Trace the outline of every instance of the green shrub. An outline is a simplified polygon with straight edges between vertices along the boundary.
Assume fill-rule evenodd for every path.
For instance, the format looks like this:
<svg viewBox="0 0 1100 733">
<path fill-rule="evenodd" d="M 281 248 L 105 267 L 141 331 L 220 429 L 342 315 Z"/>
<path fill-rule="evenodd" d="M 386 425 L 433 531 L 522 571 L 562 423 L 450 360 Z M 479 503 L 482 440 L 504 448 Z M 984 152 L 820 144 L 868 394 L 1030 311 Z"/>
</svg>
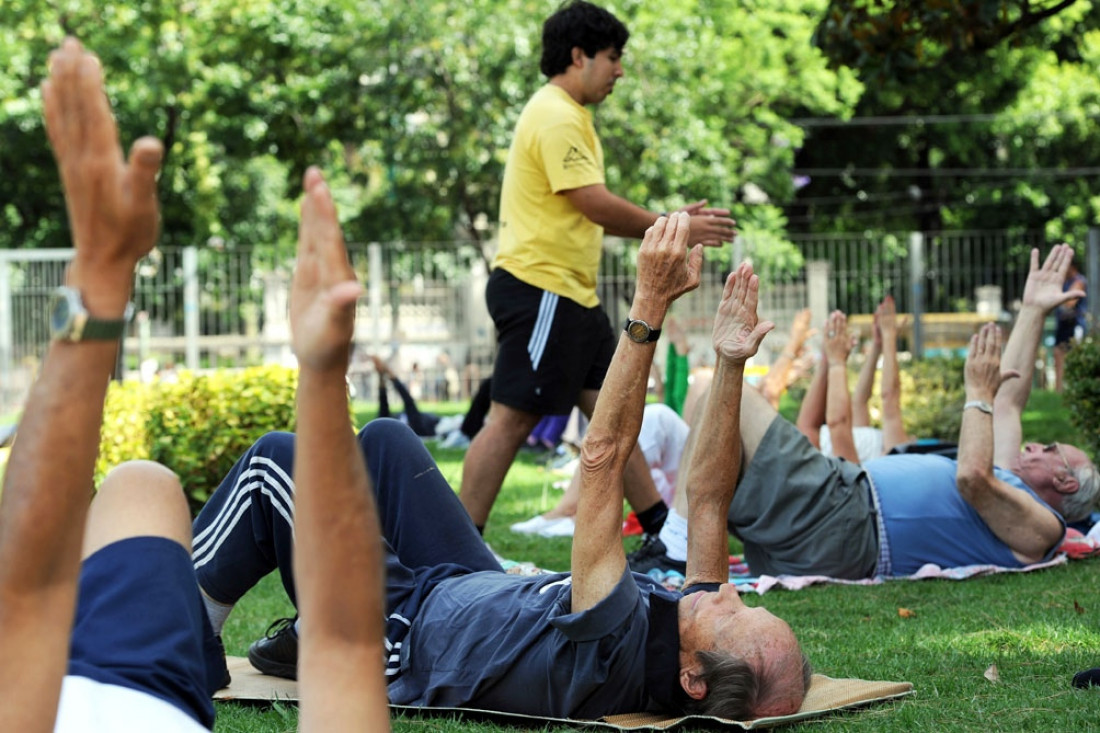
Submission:
<svg viewBox="0 0 1100 733">
<path fill-rule="evenodd" d="M 964 371 L 965 359 L 957 357 L 928 359 L 912 362 L 901 369 L 902 415 L 907 433 L 914 438 L 933 438 L 954 442 L 958 441 L 962 415 L 962 406 L 965 402 L 964 381 Z"/>
<path fill-rule="evenodd" d="M 112 384 L 108 394 L 96 482 L 113 466 L 125 460 L 147 458 L 163 463 L 179 475 L 193 509 L 200 508 L 241 454 L 264 433 L 275 430 L 294 430 L 297 370 L 276 366 L 262 366 L 237 372 L 219 371 L 207 376 L 181 371 L 177 382 L 146 385 L 135 383 Z"/>
<path fill-rule="evenodd" d="M 1079 432 L 1079 445 L 1090 453 L 1094 458 L 1100 455 L 1100 336 L 1092 334 L 1068 351 L 1065 362 L 1063 404 L 1068 406 L 1070 421 Z"/>
</svg>

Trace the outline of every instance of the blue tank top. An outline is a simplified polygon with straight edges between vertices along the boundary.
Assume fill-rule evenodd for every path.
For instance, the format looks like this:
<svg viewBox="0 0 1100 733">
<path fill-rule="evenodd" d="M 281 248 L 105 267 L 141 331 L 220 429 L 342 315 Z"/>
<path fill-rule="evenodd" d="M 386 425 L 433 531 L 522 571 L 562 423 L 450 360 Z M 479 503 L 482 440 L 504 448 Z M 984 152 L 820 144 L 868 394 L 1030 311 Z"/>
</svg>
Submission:
<svg viewBox="0 0 1100 733">
<path fill-rule="evenodd" d="M 956 487 L 957 462 L 943 456 L 914 454 L 883 456 L 863 464 L 877 490 L 883 523 L 887 536 L 894 575 L 911 575 L 929 562 L 945 568 L 981 564 L 989 564 L 1015 568 L 1023 565 L 985 523 L 976 510 L 963 499 Z M 994 468 L 997 478 L 1037 499 L 1062 521 L 1061 517 L 1048 506 L 1012 472 Z M 1043 559 L 1048 561 L 1058 548 L 1055 544 Z"/>
</svg>

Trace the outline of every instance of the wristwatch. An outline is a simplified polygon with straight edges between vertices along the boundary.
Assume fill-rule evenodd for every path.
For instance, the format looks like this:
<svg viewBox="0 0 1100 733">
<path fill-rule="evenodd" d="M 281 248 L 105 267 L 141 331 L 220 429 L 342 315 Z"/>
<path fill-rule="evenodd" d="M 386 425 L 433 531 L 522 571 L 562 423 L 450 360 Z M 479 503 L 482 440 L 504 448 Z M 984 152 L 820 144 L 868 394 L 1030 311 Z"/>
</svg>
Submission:
<svg viewBox="0 0 1100 733">
<path fill-rule="evenodd" d="M 122 318 L 117 320 L 96 319 L 90 315 L 84 305 L 79 290 L 66 286 L 59 286 L 51 296 L 49 306 L 49 323 L 51 339 L 63 341 L 78 342 L 89 340 L 117 340 L 124 334 L 125 328 L 133 313 L 133 303 L 128 303 Z"/>
<path fill-rule="evenodd" d="M 642 320 L 627 318 L 624 324 L 624 331 L 632 341 L 639 343 L 652 343 L 657 341 L 661 333 L 661 329 L 653 329 L 649 324 Z"/>
<path fill-rule="evenodd" d="M 993 407 L 988 402 L 981 400 L 972 400 L 966 402 L 963 407 L 963 411 L 973 408 L 989 415 L 993 415 Z"/>
</svg>

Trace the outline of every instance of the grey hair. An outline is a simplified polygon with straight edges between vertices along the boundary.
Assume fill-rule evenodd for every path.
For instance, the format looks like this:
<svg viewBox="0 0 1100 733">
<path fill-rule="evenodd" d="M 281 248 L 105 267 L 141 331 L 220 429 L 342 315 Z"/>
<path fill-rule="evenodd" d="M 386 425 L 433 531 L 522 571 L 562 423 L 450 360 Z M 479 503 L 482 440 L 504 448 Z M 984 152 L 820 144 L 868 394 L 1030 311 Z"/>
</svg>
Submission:
<svg viewBox="0 0 1100 733">
<path fill-rule="evenodd" d="M 701 699 L 690 699 L 685 705 L 685 712 L 689 714 L 707 715 L 737 721 L 758 717 L 756 710 L 770 698 L 778 685 L 778 670 L 772 665 L 766 665 L 760 670 L 756 670 L 747 661 L 723 651 L 696 651 L 696 658 L 701 664 L 700 676 L 706 684 L 707 694 Z M 812 667 L 804 652 L 801 656 L 803 695 L 809 690 Z"/>
<path fill-rule="evenodd" d="M 1075 522 L 1085 518 L 1096 509 L 1097 502 L 1100 498 L 1100 478 L 1095 465 L 1087 461 L 1085 464 L 1071 468 L 1070 473 L 1078 482 L 1078 488 L 1076 492 L 1064 496 L 1062 500 L 1062 516 L 1068 522 Z"/>
</svg>

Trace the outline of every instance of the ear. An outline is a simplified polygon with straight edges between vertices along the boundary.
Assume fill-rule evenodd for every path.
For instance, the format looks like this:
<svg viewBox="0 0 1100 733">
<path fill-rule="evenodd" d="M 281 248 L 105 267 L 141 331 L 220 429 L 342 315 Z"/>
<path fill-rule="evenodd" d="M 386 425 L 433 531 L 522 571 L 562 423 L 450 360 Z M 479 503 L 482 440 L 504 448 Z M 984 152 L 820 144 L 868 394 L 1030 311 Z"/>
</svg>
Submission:
<svg viewBox="0 0 1100 733">
<path fill-rule="evenodd" d="M 1079 489 L 1079 483 L 1075 475 L 1071 473 L 1059 471 L 1054 478 L 1054 482 L 1055 490 L 1061 494 L 1075 494 Z"/>
<path fill-rule="evenodd" d="M 689 667 L 683 667 L 680 672 L 679 680 L 682 687 L 688 696 L 696 700 L 701 700 L 707 695 L 707 684 L 700 674 L 698 665 L 693 665 Z"/>
<path fill-rule="evenodd" d="M 586 57 L 584 50 L 580 47 L 574 46 L 571 51 L 572 65 L 582 69 L 584 65 Z"/>
</svg>

